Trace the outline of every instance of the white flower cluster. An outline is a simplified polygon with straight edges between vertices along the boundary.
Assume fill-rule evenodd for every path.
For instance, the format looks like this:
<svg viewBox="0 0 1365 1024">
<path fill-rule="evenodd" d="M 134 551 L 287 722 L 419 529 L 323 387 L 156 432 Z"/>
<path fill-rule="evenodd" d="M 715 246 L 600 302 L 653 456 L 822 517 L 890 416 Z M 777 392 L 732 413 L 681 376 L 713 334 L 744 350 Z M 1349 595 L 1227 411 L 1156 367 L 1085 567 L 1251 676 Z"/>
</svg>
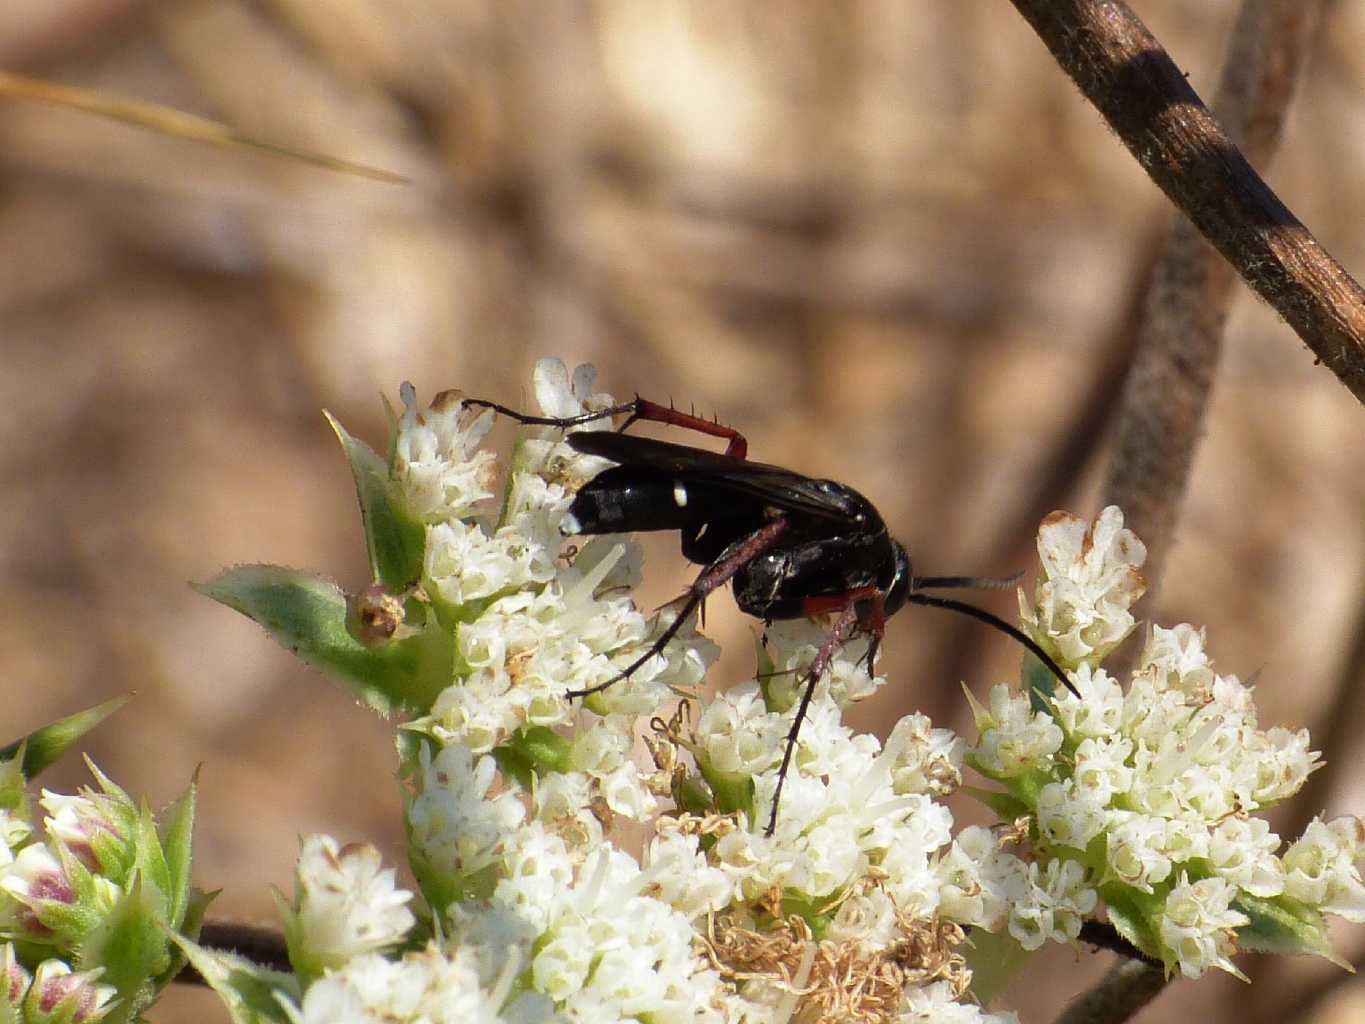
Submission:
<svg viewBox="0 0 1365 1024">
<path fill-rule="evenodd" d="M 493 410 L 464 408 L 459 392 L 449 391 L 438 394 L 426 411 L 418 410 L 415 391 L 410 384 L 404 384 L 400 393 L 405 408 L 395 442 L 392 475 L 411 514 L 422 521 L 437 524 L 446 523 L 490 496 L 496 465 L 495 455 L 478 447 L 494 423 Z"/>
<path fill-rule="evenodd" d="M 1124 529 L 1121 511 L 1112 505 L 1101 513 L 1093 527 L 1070 513 L 1054 512 L 1041 523 L 1038 545 L 1043 574 L 1032 601 L 1020 590 L 1021 616 L 1042 647 L 1065 665 L 1097 664 L 1132 630 L 1135 621 L 1129 609 L 1146 588 L 1138 570 L 1146 558 L 1146 548 L 1131 531 Z"/>
<path fill-rule="evenodd" d="M 1299 942 L 1318 927 L 1317 910 L 1365 921 L 1365 893 L 1359 872 L 1365 856 L 1360 823 L 1355 818 L 1314 825 L 1280 856 L 1281 841 L 1257 813 L 1294 794 L 1319 763 L 1305 730 L 1259 729 L 1251 690 L 1233 676 L 1217 675 L 1204 651 L 1204 633 L 1189 625 L 1153 628 L 1126 691 L 1097 664 L 1135 625 L 1128 606 L 1144 589 L 1138 570 L 1146 552 L 1111 506 L 1092 525 L 1059 512 L 1045 521 L 1038 543 L 1047 572 L 1032 602 L 1020 594 L 1027 624 L 1037 642 L 1055 653 L 1080 696 L 1058 688 L 1043 711 L 1036 697 L 997 686 L 976 714 L 981 737 L 970 759 L 979 770 L 1002 783 L 1032 823 L 1045 889 L 1061 885 L 1082 915 L 1102 896 L 1126 937 L 1155 936 L 1143 949 L 1190 978 L 1214 966 L 1237 974 L 1229 957 L 1237 948 L 1237 929 L 1251 924 L 1257 901 L 1284 899 L 1310 909 L 1299 915 Z M 1032 927 L 1011 895 L 1010 931 L 1027 948 Z"/>
<path fill-rule="evenodd" d="M 297 1020 L 429 1020 L 783 1022 L 797 1013 L 891 1021 L 952 1020 L 1003 1024 L 1013 1016 L 987 1014 L 964 997 L 969 978 L 959 950 L 963 927 L 1001 925 L 1005 879 L 1025 881 L 1040 931 L 1069 936 L 1070 880 L 1033 872 L 980 828 L 953 842 L 951 814 L 938 800 L 960 785 L 964 742 L 917 714 L 900 721 L 884 746 L 842 724 L 842 708 L 880 686 L 858 663 L 866 648 L 842 650 L 818 685 L 783 792 L 775 835 L 765 835 L 792 713 L 824 631 L 804 622 L 770 629 L 771 671 L 702 705 L 693 722 L 677 695 L 700 683 L 717 650 L 686 622 L 660 654 L 576 709 L 564 694 L 607 682 L 646 652 L 671 619 L 672 608 L 648 618 L 629 599 L 639 575 L 639 549 L 624 538 L 594 537 L 565 551 L 559 527 L 575 490 L 610 464 L 575 453 L 554 429 L 518 442 L 497 512 L 483 515 L 496 467 L 480 445 L 492 422 L 448 393 L 423 412 L 407 388 L 391 472 L 400 500 L 426 530 L 423 597 L 454 632 L 454 677 L 426 716 L 405 727 L 419 737 L 406 766 L 409 855 L 423 895 L 432 907 L 435 939 L 414 949 L 406 900 L 367 848 L 342 848 L 320 836 L 304 842 L 296 905 L 287 911 L 293 955 L 316 968 L 294 1015 Z M 536 369 L 535 392 L 543 413 L 563 418 L 612 407 L 587 367 L 570 376 L 556 360 Z M 616 826 L 625 819 L 650 828 L 638 859 L 614 844 Z M 632 753 L 646 727 L 655 766 L 643 768 Z M 911 937 L 923 947 L 926 966 L 916 970 L 903 951 Z M 444 986 L 456 988 L 464 1002 L 436 1005 Z"/>
<path fill-rule="evenodd" d="M 647 617 L 629 599 L 639 575 L 639 549 L 623 538 L 595 537 L 566 547 L 559 531 L 575 491 L 609 464 L 577 454 L 553 428 L 518 442 L 497 511 L 484 514 L 496 467 L 480 445 L 492 422 L 447 395 L 422 413 L 408 388 L 391 471 L 399 499 L 427 533 L 419 597 L 450 636 L 451 685 L 405 730 L 409 858 L 424 901 L 421 929 L 372 853 L 309 839 L 301 860 L 298 902 L 286 914 L 306 989 L 292 1012 L 298 1021 L 446 1020 L 785 1024 L 794 1018 L 1004 1024 L 1014 1015 L 988 1013 L 972 1003 L 964 930 L 996 931 L 1026 949 L 1075 940 L 1102 900 L 1125 938 L 1189 975 L 1214 965 L 1230 970 L 1239 930 L 1269 901 L 1365 916 L 1360 827 L 1317 823 L 1285 853 L 1256 812 L 1296 790 L 1315 763 L 1305 735 L 1258 728 L 1247 688 L 1213 672 L 1194 629 L 1155 630 L 1127 693 L 1098 664 L 1131 630 L 1144 550 L 1111 508 L 1092 526 L 1062 514 L 1048 518 L 1039 537 L 1046 575 L 1023 610 L 1027 628 L 1066 667 L 1080 695 L 1037 699 L 998 686 L 976 713 L 982 735 L 976 749 L 917 714 L 898 722 L 884 744 L 843 724 L 843 709 L 878 689 L 860 640 L 837 652 L 814 690 L 784 784 L 773 835 L 767 835 L 788 733 L 825 630 L 806 622 L 770 625 L 757 678 L 708 700 L 686 697 L 717 653 L 687 622 L 660 653 L 576 708 L 565 695 L 607 683 L 647 653 L 674 610 Z M 593 372 L 545 360 L 536 368 L 536 396 L 544 413 L 565 419 L 615 405 L 595 390 Z M 957 831 L 941 798 L 959 788 L 964 758 L 1006 788 L 995 805 L 1007 822 L 1004 833 L 976 826 Z M 1300 913 L 1300 946 L 1311 946 L 1313 920 Z M 654 763 L 645 768 L 633 753 L 643 738 Z M 632 857 L 619 844 L 623 836 L 644 850 Z"/>
<path fill-rule="evenodd" d="M 997 840 L 989 830 L 975 826 L 962 830 L 947 860 L 952 888 L 949 904 L 960 918 L 995 932 L 1003 928 L 1024 950 L 1037 950 L 1047 941 L 1070 942 L 1078 936 L 1083 919 L 1094 910 L 1098 898 L 1080 866 L 1055 860 L 1046 864 L 1030 863 L 998 849 Z"/>
<path fill-rule="evenodd" d="M 303 840 L 296 870 L 297 905 L 287 914 L 291 936 L 298 939 L 289 952 L 296 967 L 306 963 L 313 970 L 344 965 L 354 957 L 392 947 L 401 942 L 416 921 L 406 906 L 412 894 L 397 888 L 393 869 L 382 869 L 379 851 L 369 844 L 351 844 L 343 847 L 329 835 L 310 835 Z"/>
<path fill-rule="evenodd" d="M 430 597 L 455 609 L 457 676 L 424 719 L 411 725 L 438 745 L 420 748 L 407 815 L 413 859 L 426 892 L 451 901 L 440 910 L 457 948 L 468 955 L 485 990 L 509 973 L 526 992 L 496 1019 L 614 1020 L 648 1016 L 660 1020 L 721 1020 L 728 995 L 701 956 L 691 918 L 723 905 L 731 886 L 697 851 L 697 836 L 657 840 L 643 866 L 605 840 L 616 816 L 646 821 L 657 811 L 658 796 L 631 755 L 638 723 L 673 699 L 674 689 L 698 684 L 718 652 L 685 623 L 663 653 L 589 701 L 595 715 L 581 715 L 564 694 L 608 681 L 641 656 L 671 620 L 667 612 L 651 619 L 636 609 L 627 592 L 639 578 L 639 549 L 624 539 L 597 537 L 581 545 L 566 566 L 559 527 L 573 490 L 608 464 L 573 452 L 555 430 L 518 443 L 497 520 L 479 518 L 475 487 L 462 486 L 442 517 L 429 508 L 424 584 Z M 489 421 L 466 413 L 441 421 L 467 437 L 435 444 L 402 444 L 404 431 L 428 429 L 406 396 L 410 408 L 400 428 L 398 468 L 406 451 L 438 449 L 469 466 L 425 467 L 425 477 L 449 481 L 481 480 L 484 452 L 477 449 Z M 580 367 L 572 379 L 556 361 L 544 361 L 536 369 L 535 390 L 543 414 L 566 418 L 613 404 L 609 396 L 594 394 L 591 368 Z M 677 907 L 657 897 L 665 889 L 675 895 Z M 399 469 L 396 480 L 415 479 L 410 469 Z"/>
<path fill-rule="evenodd" d="M 502 745 L 519 729 L 568 725 L 575 712 L 564 696 L 567 683 L 582 690 L 606 682 L 643 654 L 669 620 L 663 615 L 650 619 L 638 611 L 625 592 L 638 579 L 639 550 L 627 541 L 603 537 L 586 542 L 568 567 L 562 565 L 560 523 L 573 495 L 565 484 L 580 484 L 608 464 L 577 453 L 556 439 L 523 441 L 520 445 L 496 522 L 473 514 L 486 492 L 476 489 L 490 476 L 492 455 L 476 447 L 491 425 L 491 411 L 475 416 L 448 391 L 436 416 L 416 411 L 411 391 L 404 391 L 408 408 L 400 425 L 394 473 L 406 501 L 421 503 L 432 488 L 412 482 L 438 478 L 453 496 L 443 519 L 429 505 L 419 504 L 420 515 L 428 520 L 424 584 L 430 598 L 447 606 L 458 625 L 456 640 L 462 678 L 440 695 L 426 728 L 437 741 L 484 753 Z M 686 625 L 660 658 L 650 659 L 629 678 L 593 699 L 592 706 L 603 713 L 650 714 L 671 697 L 672 688 L 696 685 L 718 652 Z M 558 361 L 542 361 L 536 372 L 536 393 L 546 415 L 573 416 L 610 404 L 610 397 L 591 394 L 594 375 L 581 366 L 571 382 Z M 404 452 L 440 453 L 457 464 L 423 463 L 420 474 Z M 653 808 L 641 792 L 630 798 L 617 778 L 618 803 Z M 440 442 L 403 440 L 410 434 L 440 436 Z M 469 487 L 448 482 L 478 480 Z M 599 764 L 599 777 L 612 769 Z"/>
<path fill-rule="evenodd" d="M 516 962 L 509 959 L 505 972 L 490 981 L 479 973 L 475 951 L 460 945 L 442 947 L 434 942 L 423 949 L 405 954 L 396 960 L 372 953 L 359 956 L 309 986 L 300 1007 L 286 1001 L 282 1004 L 295 1024 L 362 1024 L 366 1022 L 419 1021 L 425 1024 L 497 1024 L 504 1021 L 532 1024 L 555 1019 L 547 1000 L 530 993 L 513 999 L 511 1013 L 503 1010 L 514 987 Z"/>
</svg>

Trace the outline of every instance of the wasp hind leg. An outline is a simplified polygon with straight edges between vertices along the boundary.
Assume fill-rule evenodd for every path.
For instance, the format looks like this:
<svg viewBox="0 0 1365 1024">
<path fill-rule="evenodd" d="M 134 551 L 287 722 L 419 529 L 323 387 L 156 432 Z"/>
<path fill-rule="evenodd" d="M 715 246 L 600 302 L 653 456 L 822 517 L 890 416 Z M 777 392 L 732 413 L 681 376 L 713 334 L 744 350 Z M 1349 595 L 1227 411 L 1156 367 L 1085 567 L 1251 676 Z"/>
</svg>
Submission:
<svg viewBox="0 0 1365 1024">
<path fill-rule="evenodd" d="M 628 678 L 650 659 L 661 653 L 707 596 L 730 580 L 740 569 L 774 545 L 787 529 L 788 524 L 785 518 L 779 517 L 730 545 L 722 555 L 698 576 L 681 600 L 681 607 L 676 617 L 651 644 L 648 650 L 620 672 L 603 682 L 581 690 L 570 690 L 567 695 L 570 699 L 586 697 L 605 690 L 616 683 Z"/>
</svg>

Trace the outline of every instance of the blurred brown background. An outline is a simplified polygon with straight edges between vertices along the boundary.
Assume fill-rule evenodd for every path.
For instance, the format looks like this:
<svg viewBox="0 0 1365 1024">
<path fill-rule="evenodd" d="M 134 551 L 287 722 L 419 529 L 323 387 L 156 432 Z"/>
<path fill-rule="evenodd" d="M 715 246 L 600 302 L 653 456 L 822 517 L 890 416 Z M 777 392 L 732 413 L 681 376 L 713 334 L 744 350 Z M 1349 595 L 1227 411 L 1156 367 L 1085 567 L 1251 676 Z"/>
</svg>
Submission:
<svg viewBox="0 0 1365 1024">
<path fill-rule="evenodd" d="M 175 105 L 275 142 L 376 164 L 412 178 L 403 188 L 170 139 L 51 107 L 0 104 L 0 685 L 4 739 L 99 700 L 136 689 L 139 698 L 90 740 L 89 751 L 120 783 L 161 805 L 202 765 L 197 879 L 224 890 L 218 913 L 271 922 L 268 885 L 288 887 L 298 834 L 319 829 L 402 852 L 389 730 L 272 645 L 251 625 L 186 588 L 232 563 L 267 560 L 320 570 L 353 587 L 364 580 L 363 548 L 347 470 L 319 410 L 382 445 L 380 394 L 411 378 L 424 399 L 448 386 L 524 405 L 535 358 L 595 361 L 608 391 L 690 402 L 745 430 L 755 457 L 853 483 L 876 501 L 924 573 L 1007 573 L 1032 564 L 1031 537 L 1040 515 L 1057 506 L 1093 515 L 1116 393 L 1166 205 L 1006 3 L 876 0 L 836 5 L 810 2 L 383 0 L 7 0 L 0 18 L 0 68 Z M 1365 607 L 1365 417 L 1355 401 L 1271 313 L 1240 295 L 1178 540 L 1151 617 L 1205 624 L 1219 669 L 1258 678 L 1264 724 L 1308 724 L 1343 770 L 1313 800 L 1333 813 L 1365 811 L 1365 778 L 1349 698 L 1365 680 L 1354 645 Z M 1329 5 L 1271 182 L 1346 267 L 1365 273 L 1365 8 Z M 894 682 L 861 715 L 872 729 L 915 707 L 964 729 L 959 678 L 979 691 L 1017 671 L 1018 650 L 982 629 L 918 608 L 892 622 L 884 665 Z M 1254 990 L 1222 977 L 1175 985 L 1140 1019 L 1349 1020 L 1365 1006 L 1329 964 L 1246 962 Z M 1134 5 L 1206 97 L 1213 93 L 1233 0 L 1147 0 Z M 1026 1021 L 1045 1020 L 1109 963 L 1109 955 L 1056 949 L 1012 999 Z M 726 597 L 709 608 L 711 628 L 731 652 L 716 678 L 743 677 L 749 629 Z M 664 544 L 649 563 L 650 597 L 666 598 L 684 577 L 681 559 Z M 153 1017 L 227 1019 L 206 996 L 178 992 Z M 59 788 L 85 781 L 75 763 L 44 780 Z M 1345 928 L 1341 949 L 1359 957 L 1365 930 Z M 1300 828 L 1307 808 L 1285 808 L 1281 826 Z M 986 595 L 992 609 L 1013 614 L 1011 595 Z"/>
</svg>

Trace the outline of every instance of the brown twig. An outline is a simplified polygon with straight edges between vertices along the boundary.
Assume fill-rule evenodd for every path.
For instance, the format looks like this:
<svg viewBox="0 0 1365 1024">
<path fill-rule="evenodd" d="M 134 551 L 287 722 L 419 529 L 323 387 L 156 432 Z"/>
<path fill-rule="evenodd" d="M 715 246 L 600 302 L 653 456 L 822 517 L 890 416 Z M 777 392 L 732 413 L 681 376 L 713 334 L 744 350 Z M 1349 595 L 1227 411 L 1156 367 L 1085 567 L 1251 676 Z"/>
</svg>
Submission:
<svg viewBox="0 0 1365 1024">
<path fill-rule="evenodd" d="M 283 935 L 276 929 L 224 921 L 209 921 L 204 924 L 198 937 L 199 944 L 210 949 L 235 953 L 262 967 L 282 972 L 292 971 Z M 207 982 L 192 966 L 186 965 L 174 979 L 176 983 L 202 986 Z"/>
<path fill-rule="evenodd" d="M 1145 1006 L 1163 990 L 1166 984 L 1166 979 L 1162 968 L 1141 960 L 1120 960 L 1098 984 L 1069 1004 L 1057 1020 L 1057 1024 L 1105 1024 L 1129 1019 Z"/>
<path fill-rule="evenodd" d="M 1137 356 L 1126 383 L 1114 452 L 1104 490 L 1104 504 L 1119 504 L 1131 526 L 1147 542 L 1149 555 L 1144 573 L 1153 589 L 1157 586 L 1202 430 L 1207 399 L 1220 355 L 1222 331 L 1233 292 L 1233 267 L 1208 245 L 1186 217 L 1178 215 L 1168 235 L 1151 282 Z M 1228 134 L 1219 142 L 1235 155 L 1232 139 L 1241 142 L 1250 158 L 1265 166 L 1279 142 L 1287 108 L 1318 4 L 1304 0 L 1248 0 L 1243 4 L 1230 40 L 1215 105 Z M 1203 111 L 1202 129 L 1218 131 L 1207 111 Z M 1248 163 L 1242 162 L 1246 173 L 1255 176 Z"/>
<path fill-rule="evenodd" d="M 1242 276 L 1287 321 L 1314 353 L 1360 400 L 1365 401 L 1365 292 L 1326 252 L 1261 179 L 1189 85 L 1181 71 L 1133 12 L 1119 0 L 1013 0 L 1014 5 L 1159 187 Z M 1316 5 L 1299 0 L 1279 0 L 1270 6 L 1279 16 Z"/>
<path fill-rule="evenodd" d="M 1236 270 L 1289 321 L 1315 352 L 1365 402 L 1365 292 L 1327 255 L 1257 175 L 1236 145 L 1241 143 L 1253 159 L 1264 165 L 1275 150 L 1318 4 L 1301 0 L 1245 0 L 1230 41 L 1215 103 L 1228 128 L 1219 126 L 1159 44 L 1124 4 L 1102 0 L 1014 0 L 1018 8 L 1154 180 L 1189 219 L 1178 218 L 1164 243 L 1149 289 L 1136 357 L 1127 381 L 1104 502 L 1123 506 L 1129 523 L 1148 543 L 1147 579 L 1157 586 L 1202 428 Z M 1059 1024 L 1126 1021 L 1165 988 L 1161 967 L 1130 959 L 1116 965 L 1101 983 L 1077 999 L 1059 1018 Z M 1226 257 L 1226 264 L 1201 238 L 1201 234 Z"/>
<path fill-rule="evenodd" d="M 1127 959 L 1142 963 L 1159 970 L 1163 967 L 1160 962 L 1149 957 L 1121 936 L 1111 923 L 1096 921 L 1087 921 L 1082 924 L 1078 938 L 1081 942 L 1119 954 Z"/>
</svg>

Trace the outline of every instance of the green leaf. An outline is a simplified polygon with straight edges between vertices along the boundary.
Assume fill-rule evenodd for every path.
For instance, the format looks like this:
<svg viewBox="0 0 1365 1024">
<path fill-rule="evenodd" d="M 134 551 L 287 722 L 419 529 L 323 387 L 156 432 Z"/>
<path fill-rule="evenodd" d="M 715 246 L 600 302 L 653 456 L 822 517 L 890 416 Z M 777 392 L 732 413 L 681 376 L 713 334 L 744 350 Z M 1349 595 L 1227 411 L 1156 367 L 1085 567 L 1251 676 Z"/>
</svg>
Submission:
<svg viewBox="0 0 1365 1024">
<path fill-rule="evenodd" d="M 293 975 L 264 968 L 237 954 L 208 949 L 182 936 L 173 936 L 174 940 L 203 979 L 220 997 L 227 1008 L 233 1024 L 290 1024 L 290 1019 L 279 1001 L 281 995 L 297 1003 L 301 998 L 297 982 Z"/>
<path fill-rule="evenodd" d="M 1110 882 L 1099 886 L 1099 891 L 1105 903 L 1109 920 L 1121 936 L 1149 957 L 1166 962 L 1169 958 L 1163 954 L 1163 948 L 1153 923 L 1164 908 L 1166 893 L 1159 890 L 1152 894 L 1147 894 L 1118 883 Z"/>
<path fill-rule="evenodd" d="M 114 985 L 121 997 L 105 1021 L 116 1024 L 138 1020 L 140 1013 L 150 1005 L 157 993 L 153 978 L 163 974 L 170 958 L 164 921 L 164 897 L 141 877 L 136 877 L 112 910 L 90 934 L 80 948 L 79 970 L 102 968 L 101 983 Z"/>
<path fill-rule="evenodd" d="M 1237 929 L 1238 945 L 1243 950 L 1272 953 L 1319 956 L 1347 970 L 1354 968 L 1332 949 L 1324 916 L 1317 910 L 1288 897 L 1258 898 L 1243 891 L 1232 904 L 1252 919 L 1250 924 Z"/>
<path fill-rule="evenodd" d="M 1033 652 L 1027 650 L 1024 655 L 1021 670 L 1021 682 L 1030 699 L 1030 706 L 1036 712 L 1052 714 L 1053 710 L 1051 700 L 1059 683 L 1053 674 Z"/>
<path fill-rule="evenodd" d="M 717 810 L 722 814 L 740 812 L 752 823 L 755 818 L 755 782 L 752 775 L 741 773 L 730 773 L 720 772 L 710 769 L 708 765 L 701 764 L 702 773 L 711 789 Z"/>
<path fill-rule="evenodd" d="M 191 889 L 182 921 L 177 933 L 173 933 L 172 938 L 177 939 L 182 936 L 192 939 L 197 939 L 209 906 L 219 893 L 216 891 L 207 893 L 197 889 Z M 182 947 L 177 944 L 168 944 L 167 949 L 169 956 L 167 964 L 163 972 L 153 980 L 158 991 L 175 980 L 186 963 L 186 956 Z"/>
<path fill-rule="evenodd" d="M 560 735 L 551 728 L 544 726 L 530 726 L 517 731 L 508 742 L 522 753 L 533 769 L 542 774 L 549 772 L 561 773 L 570 770 L 573 743 L 570 739 Z"/>
<path fill-rule="evenodd" d="M 504 776 L 514 779 L 521 788 L 530 791 L 534 781 L 533 767 L 522 751 L 513 746 L 505 745 L 494 748 L 491 752 L 500 770 Z"/>
<path fill-rule="evenodd" d="M 315 961 L 308 954 L 306 930 L 300 915 L 293 902 L 279 888 L 272 886 L 271 890 L 277 911 L 281 919 L 288 959 L 304 988 L 315 978 L 321 975 L 326 965 Z"/>
<path fill-rule="evenodd" d="M 397 728 L 395 735 L 395 747 L 399 759 L 398 778 L 402 780 L 410 779 L 421 770 L 421 753 L 424 749 L 428 750 L 433 758 L 439 750 L 434 741 L 417 727 L 415 723 L 410 722 Z"/>
<path fill-rule="evenodd" d="M 984 1007 L 999 998 L 1032 958 L 1033 954 L 1026 950 L 1003 928 L 996 934 L 980 928 L 972 928 L 964 954 L 967 964 L 971 969 L 971 993 Z"/>
<path fill-rule="evenodd" d="M 507 742 L 493 749 L 492 753 L 501 771 L 514 779 L 525 789 L 531 789 L 534 775 L 567 772 L 572 766 L 572 741 L 545 726 L 531 726 L 519 730 L 510 737 Z"/>
<path fill-rule="evenodd" d="M 796 915 L 802 918 L 810 928 L 813 936 L 817 941 L 822 940 L 827 932 L 844 894 L 840 891 L 825 897 L 811 897 L 795 890 L 788 889 L 783 891 L 781 899 L 781 911 L 784 916 Z"/>
<path fill-rule="evenodd" d="M 781 710 L 775 706 L 775 697 L 772 684 L 775 677 L 775 664 L 763 641 L 763 634 L 757 630 L 751 630 L 756 664 L 756 677 L 766 709 L 770 711 Z"/>
<path fill-rule="evenodd" d="M 691 772 L 674 773 L 670 786 L 671 794 L 678 809 L 684 812 L 703 816 L 717 809 L 715 797 L 702 775 Z"/>
<path fill-rule="evenodd" d="M 136 845 L 136 876 L 148 894 L 155 894 L 154 906 L 161 923 L 173 928 L 169 916 L 171 875 L 159 837 L 155 820 L 149 808 L 144 805 L 137 828 Z"/>
<path fill-rule="evenodd" d="M 387 455 L 388 462 L 392 464 L 395 458 L 399 439 L 399 429 L 401 421 L 401 415 L 395 407 L 387 394 L 381 393 L 379 397 L 384 408 L 385 420 L 389 441 Z"/>
<path fill-rule="evenodd" d="M 437 695 L 451 682 L 454 651 L 454 637 L 439 628 L 421 629 L 412 636 L 374 648 L 365 646 L 346 629 L 346 596 L 335 584 L 308 573 L 271 565 L 248 565 L 226 571 L 207 584 L 194 585 L 199 592 L 243 614 L 264 627 L 282 645 L 351 690 L 374 709 L 386 714 L 399 710 L 420 714 L 428 710 Z"/>
<path fill-rule="evenodd" d="M 364 443 L 351 436 L 330 413 L 325 413 L 343 448 L 352 472 L 361 511 L 372 578 L 393 593 L 401 592 L 421 578 L 425 544 L 425 526 L 407 516 L 393 500 L 388 464 Z"/>
<path fill-rule="evenodd" d="M 0 761 L 11 760 L 18 752 L 22 745 L 24 749 L 22 769 L 26 779 L 31 780 L 52 764 L 89 732 L 128 701 L 130 695 L 115 698 L 42 727 L 23 738 L 15 741 L 0 749 Z"/>
<path fill-rule="evenodd" d="M 964 696 L 973 715 L 974 723 L 979 735 L 983 736 L 987 732 L 998 727 L 998 723 L 985 705 L 981 703 L 964 681 L 961 686 Z"/>
<path fill-rule="evenodd" d="M 995 812 L 1003 822 L 1012 822 L 1020 817 L 1031 814 L 1032 810 L 1026 803 L 1009 793 L 962 785 L 961 790 Z"/>
<path fill-rule="evenodd" d="M 160 830 L 160 839 L 168 872 L 168 924 L 177 931 L 183 926 L 191 898 L 192 837 L 196 802 L 198 771 L 181 797 L 164 812 Z"/>
<path fill-rule="evenodd" d="M 220 890 L 204 891 L 196 888 L 191 890 L 185 913 L 178 933 L 196 940 L 206 917 L 208 908 L 219 894 Z"/>
</svg>

